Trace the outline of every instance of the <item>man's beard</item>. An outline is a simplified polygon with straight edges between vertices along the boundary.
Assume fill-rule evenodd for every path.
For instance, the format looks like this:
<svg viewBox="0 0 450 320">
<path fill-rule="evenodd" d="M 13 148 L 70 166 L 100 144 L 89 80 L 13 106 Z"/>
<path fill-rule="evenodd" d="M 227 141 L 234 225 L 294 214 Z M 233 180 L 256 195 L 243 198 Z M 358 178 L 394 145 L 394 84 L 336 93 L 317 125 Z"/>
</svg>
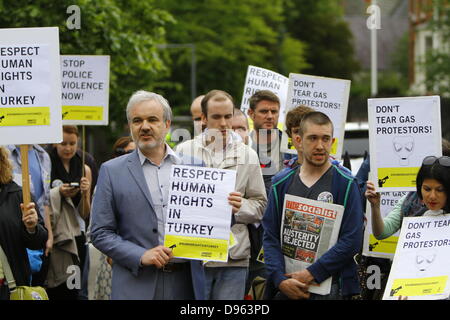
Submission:
<svg viewBox="0 0 450 320">
<path fill-rule="evenodd" d="M 149 151 L 159 146 L 164 142 L 160 140 L 157 141 L 149 142 L 144 142 L 140 141 L 137 143 L 140 150 L 145 151 Z"/>
<path fill-rule="evenodd" d="M 311 165 L 317 167 L 321 167 L 325 165 L 329 158 L 329 157 L 328 153 L 327 156 L 326 154 L 323 161 L 319 163 L 320 162 L 314 162 L 312 159 L 312 157 L 305 157 L 305 160 Z"/>
<path fill-rule="evenodd" d="M 132 135 L 133 140 L 141 151 L 150 151 L 156 147 L 160 146 L 165 141 L 162 139 L 157 139 L 151 134 L 150 134 L 155 140 L 152 142 L 144 142 L 138 138 L 141 136 L 135 137 L 136 136 Z"/>
</svg>

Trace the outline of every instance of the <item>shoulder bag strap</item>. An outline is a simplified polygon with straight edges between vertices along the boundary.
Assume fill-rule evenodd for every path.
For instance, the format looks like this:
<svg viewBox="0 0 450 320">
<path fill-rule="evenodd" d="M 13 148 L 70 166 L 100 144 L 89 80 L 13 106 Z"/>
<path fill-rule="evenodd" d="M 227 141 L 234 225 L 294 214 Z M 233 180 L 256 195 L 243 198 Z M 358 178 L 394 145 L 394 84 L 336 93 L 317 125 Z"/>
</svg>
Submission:
<svg viewBox="0 0 450 320">
<path fill-rule="evenodd" d="M 0 262 L 2 265 L 5 277 L 8 284 L 8 286 L 11 292 L 16 289 L 16 283 L 14 278 L 9 264 L 7 259 L 6 255 L 0 245 Z"/>
</svg>

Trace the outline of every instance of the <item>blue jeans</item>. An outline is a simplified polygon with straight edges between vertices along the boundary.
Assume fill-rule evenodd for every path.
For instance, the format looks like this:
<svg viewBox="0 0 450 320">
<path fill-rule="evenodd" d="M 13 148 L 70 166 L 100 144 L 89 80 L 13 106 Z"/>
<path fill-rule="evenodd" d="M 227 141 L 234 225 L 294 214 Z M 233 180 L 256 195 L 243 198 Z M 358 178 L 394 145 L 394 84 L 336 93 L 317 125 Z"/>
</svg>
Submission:
<svg viewBox="0 0 450 320">
<path fill-rule="evenodd" d="M 245 293 L 245 285 L 248 271 L 247 267 L 205 267 L 205 274 L 206 298 L 208 300 L 243 300 Z"/>
</svg>

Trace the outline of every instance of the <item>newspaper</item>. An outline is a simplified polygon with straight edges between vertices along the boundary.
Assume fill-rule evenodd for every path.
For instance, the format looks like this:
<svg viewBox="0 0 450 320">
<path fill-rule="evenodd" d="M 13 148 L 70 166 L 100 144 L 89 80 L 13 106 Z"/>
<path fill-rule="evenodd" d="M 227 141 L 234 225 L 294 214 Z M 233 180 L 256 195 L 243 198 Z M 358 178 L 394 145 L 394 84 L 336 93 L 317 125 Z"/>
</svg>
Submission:
<svg viewBox="0 0 450 320">
<path fill-rule="evenodd" d="M 306 268 L 315 262 L 328 250 L 337 242 L 340 227 L 344 210 L 344 206 L 304 198 L 286 194 L 283 208 L 283 212 L 281 232 L 281 247 L 285 262 L 285 269 L 286 273 L 290 273 L 302 270 Z M 325 295 L 330 293 L 332 281 L 331 276 L 320 284 L 314 283 L 310 286 L 309 291 L 316 294 Z"/>
</svg>

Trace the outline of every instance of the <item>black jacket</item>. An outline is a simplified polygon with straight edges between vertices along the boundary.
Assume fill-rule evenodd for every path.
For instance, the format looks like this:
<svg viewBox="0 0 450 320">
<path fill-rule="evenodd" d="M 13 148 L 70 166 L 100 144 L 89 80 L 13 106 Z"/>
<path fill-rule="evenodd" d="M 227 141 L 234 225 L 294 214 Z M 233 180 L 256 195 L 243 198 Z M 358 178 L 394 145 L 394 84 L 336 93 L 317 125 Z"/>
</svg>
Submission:
<svg viewBox="0 0 450 320">
<path fill-rule="evenodd" d="M 22 221 L 22 213 L 20 207 L 20 203 L 22 203 L 22 190 L 16 183 L 12 182 L 5 185 L 0 184 L 0 244 L 8 259 L 17 286 L 30 286 L 31 272 L 26 248 L 36 250 L 45 248 L 45 244 L 48 237 L 47 229 L 44 226 L 42 219 L 38 212 L 38 223 L 34 234 L 29 234 L 26 229 Z"/>
</svg>

